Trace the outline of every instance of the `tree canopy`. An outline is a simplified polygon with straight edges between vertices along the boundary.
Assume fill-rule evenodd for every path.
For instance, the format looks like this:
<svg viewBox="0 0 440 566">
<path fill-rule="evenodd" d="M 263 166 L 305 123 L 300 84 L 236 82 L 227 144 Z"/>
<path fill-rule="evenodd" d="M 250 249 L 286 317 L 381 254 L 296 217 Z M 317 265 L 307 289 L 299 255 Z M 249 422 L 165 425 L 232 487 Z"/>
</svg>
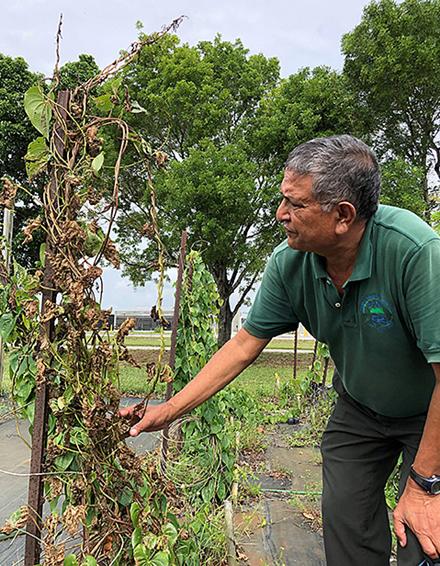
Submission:
<svg viewBox="0 0 440 566">
<path fill-rule="evenodd" d="M 305 68 L 285 79 L 265 97 L 259 110 L 258 125 L 254 133 L 255 145 L 259 155 L 271 158 L 274 171 L 280 172 L 290 151 L 297 145 L 313 138 L 345 133 L 357 134 L 361 131 L 357 119 L 357 105 L 343 75 L 327 67 L 318 67 L 313 69 Z"/>
<path fill-rule="evenodd" d="M 251 56 L 240 40 L 228 43 L 219 36 L 194 46 L 182 45 L 176 36 L 168 35 L 148 47 L 120 74 L 108 81 L 94 95 L 98 115 L 122 115 L 146 141 L 143 150 L 154 153 L 160 170 L 149 172 L 136 152 L 128 153 L 123 164 L 120 209 L 116 230 L 125 272 L 135 284 L 143 284 L 154 272 L 154 247 L 138 234 L 149 221 L 149 175 L 156 188 L 162 238 L 169 253 L 170 265 L 175 261 L 182 229 L 189 230 L 189 246 L 198 247 L 217 285 L 223 302 L 220 315 L 220 344 L 228 338 L 232 320 L 261 271 L 271 250 L 281 237 L 274 219 L 283 165 L 293 147 L 314 137 L 345 133 L 359 136 L 375 148 L 383 166 L 383 202 L 405 207 L 429 219 L 436 179 L 433 170 L 440 179 L 440 83 L 436 78 L 440 70 L 440 33 L 437 24 L 440 14 L 440 0 L 382 0 L 366 6 L 360 25 L 343 37 L 344 69 L 341 73 L 326 67 L 306 68 L 280 80 L 278 60 L 259 54 Z M 34 133 L 22 108 L 23 92 L 39 78 L 29 71 L 24 60 L 0 56 L 0 165 L 3 172 L 26 185 L 23 157 Z M 98 72 L 93 56 L 81 54 L 78 61 L 62 65 L 58 88 L 73 88 Z M 117 159 L 112 146 L 120 134 L 110 127 L 105 133 L 105 162 L 94 183 L 106 184 L 106 168 Z M 36 255 L 37 247 L 24 248 L 18 236 L 16 254 L 26 264 Z M 25 221 L 29 202 L 17 210 L 18 225 Z M 38 184 L 26 184 L 30 192 L 38 196 Z"/>
<path fill-rule="evenodd" d="M 32 266 L 38 258 L 39 248 L 43 234 L 35 234 L 33 241 L 25 244 L 22 229 L 29 219 L 36 217 L 41 204 L 39 199 L 41 192 L 41 184 L 45 179 L 40 179 L 29 181 L 27 176 L 24 157 L 28 149 L 28 145 L 36 138 L 36 133 L 25 112 L 23 102 L 24 95 L 28 88 L 43 81 L 43 75 L 31 72 L 25 60 L 21 57 L 13 58 L 0 54 L 0 176 L 6 175 L 23 187 L 15 207 L 13 251 L 15 257 L 22 266 Z M 67 63 L 60 69 L 60 83 L 58 88 L 73 88 L 96 74 L 99 69 L 91 55 L 79 55 L 79 61 Z"/>
<path fill-rule="evenodd" d="M 400 3 L 390 0 L 370 3 L 365 9 L 361 22 L 354 30 L 343 37 L 342 47 L 345 57 L 344 72 L 357 98 L 367 129 L 374 135 L 376 148 L 380 155 L 389 155 L 406 160 L 411 166 L 420 168 L 424 173 L 423 191 L 426 209 L 429 210 L 430 202 L 428 190 L 429 171 L 432 167 L 440 180 L 440 82 L 437 78 L 440 74 L 440 0 L 405 0 Z"/>
<path fill-rule="evenodd" d="M 28 88 L 37 82 L 42 77 L 30 71 L 27 62 L 22 57 L 12 58 L 0 53 L 0 177 L 6 176 L 26 187 L 30 194 L 22 193 L 20 200 L 16 203 L 14 223 L 16 236 L 13 242 L 13 250 L 14 256 L 22 265 L 30 265 L 36 258 L 36 246 L 28 246 L 24 244 L 21 229 L 28 219 L 35 216 L 38 206 L 38 202 L 32 195 L 38 198 L 39 188 L 37 183 L 28 183 L 24 159 L 28 145 L 35 137 L 35 131 L 26 115 L 23 104 L 23 97 Z"/>
<path fill-rule="evenodd" d="M 176 38 L 168 36 L 162 44 L 147 48 L 129 70 L 124 81 L 137 111 L 132 120 L 138 130 L 156 145 L 160 143 L 170 160 L 167 172 L 155 177 L 163 236 L 169 250 L 177 250 L 181 230 L 188 227 L 191 244 L 200 247 L 203 257 L 216 281 L 223 304 L 221 308 L 220 343 L 228 339 L 233 315 L 244 301 L 246 293 L 254 283 L 273 244 L 276 228 L 272 213 L 274 198 L 273 179 L 265 174 L 263 163 L 255 157 L 251 143 L 256 116 L 261 99 L 278 82 L 278 60 L 249 54 L 240 41 L 226 43 L 218 35 L 213 42 L 205 41 L 194 47 L 179 45 Z M 136 282 L 143 282 L 148 275 L 144 267 L 149 265 L 150 248 L 142 249 L 130 234 L 134 223 L 141 225 L 148 222 L 147 195 L 143 174 L 135 166 L 126 176 L 126 192 L 122 199 L 123 214 L 119 221 L 119 236 L 128 275 Z M 232 309 L 229 300 L 234 291 L 239 292 L 238 304 Z"/>
<path fill-rule="evenodd" d="M 216 37 L 213 42 L 202 42 L 197 46 L 179 45 L 175 38 L 169 37 L 164 43 L 147 49 L 127 73 L 124 84 L 131 96 L 135 114 L 136 129 L 157 144 L 159 140 L 170 158 L 167 170 L 155 178 L 163 234 L 169 250 L 177 250 L 181 230 L 188 227 L 191 245 L 198 245 L 218 287 L 222 301 L 219 342 L 223 343 L 230 335 L 231 321 L 261 271 L 270 252 L 281 237 L 273 216 L 279 199 L 278 185 L 286 156 L 294 146 L 313 137 L 353 131 L 355 121 L 353 97 L 349 94 L 344 77 L 328 68 L 305 69 L 280 82 L 277 61 L 258 55 L 250 55 L 239 40 L 232 44 Z M 119 237 L 128 274 L 135 283 L 142 283 L 148 275 L 145 266 L 151 265 L 149 245 L 143 248 L 132 234 L 133 225 L 148 222 L 147 197 L 142 175 L 135 166 L 126 177 L 126 197 L 122 196 L 124 214 L 119 219 Z M 239 294 L 236 304 L 232 309 L 230 298 L 234 292 Z"/>
</svg>

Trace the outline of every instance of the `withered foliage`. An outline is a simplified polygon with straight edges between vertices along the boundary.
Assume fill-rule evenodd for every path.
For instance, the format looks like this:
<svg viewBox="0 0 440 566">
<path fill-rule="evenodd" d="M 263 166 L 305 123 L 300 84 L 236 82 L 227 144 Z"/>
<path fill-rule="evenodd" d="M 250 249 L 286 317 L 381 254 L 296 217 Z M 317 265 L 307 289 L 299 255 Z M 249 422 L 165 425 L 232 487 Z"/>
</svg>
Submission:
<svg viewBox="0 0 440 566">
<path fill-rule="evenodd" d="M 19 529 L 24 528 L 27 522 L 28 518 L 28 508 L 26 505 L 19 508 L 3 525 L 0 529 L 0 533 L 8 535 Z"/>
<path fill-rule="evenodd" d="M 117 209 L 121 160 L 130 138 L 128 124 L 114 116 L 102 117 L 91 115 L 89 93 L 139 52 L 143 45 L 137 44 L 98 75 L 71 93 L 66 106 L 51 101 L 55 124 L 50 143 L 49 181 L 43 192 L 43 215 L 30 221 L 24 230 L 26 241 L 31 241 L 34 230 L 41 229 L 46 233 L 45 265 L 34 277 L 36 291 L 51 292 L 51 298 L 45 298 L 40 313 L 34 296 L 22 297 L 16 284 L 9 284 L 9 305 L 26 319 L 39 321 L 39 328 L 27 345 L 32 350 L 34 383 L 47 383 L 49 402 L 48 440 L 44 462 L 46 499 L 55 504 L 61 496 L 64 500 L 62 514 L 49 514 L 43 522 L 42 535 L 45 566 L 63 564 L 68 546 L 68 535 L 82 538 L 80 558 L 92 553 L 99 565 L 114 564 L 117 555 L 119 564 L 132 564 L 131 537 L 134 528 L 130 515 L 130 505 L 136 501 L 142 508 L 138 522 L 142 535 L 160 536 L 167 514 L 157 502 L 164 494 L 176 499 L 175 490 L 157 475 L 156 468 L 137 455 L 124 443 L 132 423 L 118 416 L 121 395 L 118 386 L 119 361 L 135 363 L 123 341 L 134 327 L 136 321 L 129 319 L 122 324 L 114 338 L 108 331 L 110 312 L 100 307 L 102 268 L 100 264 L 103 257 L 116 268 L 120 267 L 119 254 L 110 236 Z M 100 179 L 96 173 L 96 157 L 103 154 L 103 130 L 108 127 L 119 128 L 120 144 L 116 160 Z M 173 379 L 169 366 L 145 365 L 145 378 L 154 390 L 155 383 Z M 5 178 L 0 203 L 8 207 L 15 198 L 15 186 Z M 165 154 L 157 152 L 147 157 L 155 167 L 166 162 Z M 158 321 L 165 324 L 160 307 L 157 312 Z M 0 262 L 0 275 L 7 281 Z M 159 35 L 148 40 L 156 41 Z"/>
<path fill-rule="evenodd" d="M 42 220 L 40 216 L 30 220 L 23 229 L 24 239 L 24 243 L 27 243 L 33 240 L 33 233 L 41 227 Z"/>
<path fill-rule="evenodd" d="M 108 240 L 104 248 L 104 253 L 103 251 L 104 257 L 117 269 L 121 268 L 120 267 L 120 258 L 119 253 L 114 243 L 109 239 Z"/>
<path fill-rule="evenodd" d="M 18 187 L 9 179 L 5 177 L 1 179 L 3 182 L 3 187 L 0 193 L 0 205 L 6 207 L 4 208 L 13 209 L 16 195 Z"/>
</svg>

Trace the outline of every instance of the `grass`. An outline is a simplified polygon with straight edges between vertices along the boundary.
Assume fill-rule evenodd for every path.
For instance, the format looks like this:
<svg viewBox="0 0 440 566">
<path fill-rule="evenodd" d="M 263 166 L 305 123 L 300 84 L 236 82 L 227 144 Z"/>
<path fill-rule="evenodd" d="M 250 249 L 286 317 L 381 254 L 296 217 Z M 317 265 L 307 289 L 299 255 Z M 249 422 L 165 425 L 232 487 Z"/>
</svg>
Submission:
<svg viewBox="0 0 440 566">
<path fill-rule="evenodd" d="M 291 340 L 285 339 L 272 339 L 267 348 L 268 349 L 294 349 L 294 344 L 293 336 Z M 298 349 L 303 350 L 313 350 L 315 341 L 313 340 L 298 340 Z"/>
<path fill-rule="evenodd" d="M 156 347 L 160 347 L 160 338 L 155 336 L 150 336 L 146 334 L 145 336 L 127 336 L 125 343 L 128 346 Z M 294 345 L 293 340 L 281 339 L 273 339 L 266 348 L 269 349 L 279 349 L 292 350 Z M 314 344 L 314 340 L 298 340 L 298 349 L 313 350 Z M 168 333 L 165 337 L 165 345 L 170 348 L 171 339 Z"/>
<path fill-rule="evenodd" d="M 151 336 L 145 335 L 147 336 L 128 336 L 125 341 L 126 346 L 154 346 L 159 347 L 161 343 L 160 337 Z M 165 345 L 169 347 L 171 342 L 171 339 L 169 335 L 165 335 Z"/>
<path fill-rule="evenodd" d="M 134 333 L 126 338 L 125 343 L 128 346 L 159 347 L 161 343 L 159 332 L 149 331 L 135 331 Z M 273 338 L 267 347 L 267 349 L 278 349 L 293 350 L 294 344 L 293 334 L 290 339 L 280 338 Z M 298 348 L 301 350 L 313 350 L 315 342 L 313 339 L 298 339 Z M 165 333 L 165 345 L 170 348 L 171 342 L 171 334 L 169 331 Z M 114 331 L 109 334 L 114 335 Z"/>
<path fill-rule="evenodd" d="M 136 368 L 128 365 L 122 365 L 120 373 L 120 389 L 122 393 L 133 395 L 144 395 L 149 392 L 145 369 Z M 166 388 L 166 384 L 160 383 L 156 388 L 157 396 L 162 397 L 164 396 Z"/>
<path fill-rule="evenodd" d="M 273 396 L 281 384 L 287 383 L 292 376 L 292 367 L 280 367 L 276 365 L 269 365 L 253 364 L 242 372 L 230 386 L 239 388 L 250 394 L 259 398 L 267 396 Z M 148 388 L 145 378 L 145 370 L 125 365 L 121 367 L 120 380 L 120 387 L 123 392 L 129 394 L 145 394 Z M 159 393 L 164 392 L 166 387 L 160 384 Z"/>
<path fill-rule="evenodd" d="M 253 395 L 260 397 L 266 395 L 271 396 L 275 393 L 275 388 L 281 384 L 288 382 L 292 375 L 293 370 L 291 366 L 290 361 L 285 359 L 283 353 L 279 356 L 262 354 L 259 360 L 244 371 L 231 385 L 233 387 L 238 387 Z M 121 365 L 120 382 L 121 391 L 125 393 L 136 394 L 145 394 L 147 391 L 147 383 L 145 377 L 145 370 L 126 365 Z M 1 384 L 1 393 L 10 393 L 11 389 L 11 382 L 8 369 L 8 356 L 5 356 L 4 371 L 3 380 Z M 159 388 L 159 393 L 166 390 L 164 385 Z M 277 373 L 278 378 L 274 377 Z"/>
<path fill-rule="evenodd" d="M 273 365 L 265 365 L 253 364 L 241 373 L 230 386 L 239 388 L 252 395 L 259 397 L 267 397 L 274 396 L 280 385 L 289 381 L 292 377 L 292 367 L 281 367 Z"/>
</svg>

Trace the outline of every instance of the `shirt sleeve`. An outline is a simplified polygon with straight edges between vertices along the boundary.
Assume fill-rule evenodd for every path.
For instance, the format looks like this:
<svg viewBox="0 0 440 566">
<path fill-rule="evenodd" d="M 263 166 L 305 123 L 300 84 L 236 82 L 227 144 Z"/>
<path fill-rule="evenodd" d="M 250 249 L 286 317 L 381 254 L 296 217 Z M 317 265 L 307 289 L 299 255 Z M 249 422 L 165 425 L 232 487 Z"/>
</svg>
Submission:
<svg viewBox="0 0 440 566">
<path fill-rule="evenodd" d="M 436 238 L 429 241 L 416 251 L 408 263 L 405 273 L 405 291 L 406 303 L 412 327 L 418 346 L 429 363 L 440 363 L 440 239 Z"/>
<path fill-rule="evenodd" d="M 299 322 L 291 307 L 285 287 L 276 262 L 276 258 L 273 254 L 269 260 L 263 275 L 262 281 L 244 325 L 244 327 L 249 333 L 258 338 L 272 338 L 278 335 L 297 329 Z"/>
</svg>

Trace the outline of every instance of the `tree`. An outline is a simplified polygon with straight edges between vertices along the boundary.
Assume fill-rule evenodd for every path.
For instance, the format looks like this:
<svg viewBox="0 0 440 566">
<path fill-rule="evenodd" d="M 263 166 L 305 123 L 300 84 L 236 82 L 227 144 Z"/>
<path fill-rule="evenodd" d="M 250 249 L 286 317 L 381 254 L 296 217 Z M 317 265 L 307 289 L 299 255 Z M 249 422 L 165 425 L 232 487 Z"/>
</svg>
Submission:
<svg viewBox="0 0 440 566">
<path fill-rule="evenodd" d="M 35 137 L 35 130 L 28 119 L 24 110 L 23 101 L 24 92 L 42 77 L 30 71 L 25 60 L 21 57 L 13 58 L 0 54 L 0 177 L 9 176 L 13 181 L 22 185 L 29 191 L 30 195 L 38 196 L 39 188 L 37 183 L 28 184 L 24 159 L 28 145 Z M 37 216 L 38 202 L 28 194 L 21 192 L 15 208 L 14 229 L 13 252 L 15 257 L 24 265 L 30 265 L 31 258 L 35 259 L 37 246 L 30 246 L 23 244 L 21 229 L 28 219 Z"/>
<path fill-rule="evenodd" d="M 144 54 L 128 72 L 126 81 L 136 112 L 136 130 L 141 124 L 145 135 L 164 148 L 171 157 L 168 170 L 156 178 L 162 233 L 168 249 L 177 249 L 180 230 L 189 228 L 191 243 L 197 242 L 201 248 L 204 260 L 216 281 L 223 304 L 220 315 L 219 345 L 229 338 L 232 318 L 255 281 L 275 243 L 282 237 L 273 218 L 279 198 L 278 186 L 286 157 L 294 146 L 313 137 L 349 132 L 356 133 L 358 128 L 354 98 L 348 90 L 345 77 L 327 68 L 305 69 L 279 83 L 277 62 L 259 55 L 249 57 L 241 42 L 229 43 L 217 38 L 212 42 L 202 42 L 197 47 L 181 46 L 172 38 Z M 119 219 L 119 235 L 127 272 L 134 283 L 142 283 L 149 274 L 146 266 L 152 265 L 150 247 L 140 247 L 138 239 L 133 236 L 133 226 L 147 222 L 148 213 L 144 187 L 138 182 L 142 177 L 137 170 L 126 178 L 126 196 L 125 213 Z M 230 296 L 241 288 L 239 298 L 234 310 L 230 304 Z"/>
<path fill-rule="evenodd" d="M 213 42 L 202 42 L 197 46 L 179 45 L 176 37 L 167 37 L 158 45 L 145 49 L 138 61 L 128 71 L 122 88 L 128 88 L 136 114 L 132 118 L 132 122 L 154 146 L 160 145 L 170 158 L 168 173 L 155 176 L 159 207 L 162 237 L 171 255 L 178 250 L 181 229 L 188 228 L 190 237 L 189 246 L 200 246 L 204 260 L 215 279 L 222 301 L 219 329 L 219 345 L 230 337 L 232 318 L 245 300 L 247 293 L 253 285 L 274 242 L 277 231 L 273 217 L 274 188 L 272 177 L 265 176 L 264 161 L 254 157 L 250 141 L 260 100 L 278 81 L 278 61 L 259 55 L 250 56 L 240 41 L 233 43 L 223 41 L 217 36 Z M 125 172 L 125 187 L 121 194 L 122 214 L 117 225 L 126 272 L 135 283 L 143 283 L 151 274 L 153 250 L 149 246 L 142 248 L 133 236 L 133 226 L 141 226 L 149 221 L 148 210 L 149 196 L 145 188 L 145 173 L 136 165 Z M 232 308 L 230 298 L 235 291 L 239 293 L 237 304 Z"/>
<path fill-rule="evenodd" d="M 381 197 L 381 203 L 406 209 L 411 211 L 423 218 L 425 211 L 425 203 L 422 190 L 424 178 L 424 172 L 421 168 L 412 166 L 407 162 L 402 159 L 394 159 L 383 163 L 381 167 L 382 186 Z"/>
<path fill-rule="evenodd" d="M 80 54 L 78 60 L 74 62 L 68 62 L 63 65 L 60 70 L 60 81 L 59 88 L 60 90 L 67 89 L 73 89 L 99 73 L 99 68 L 93 56 L 88 54 Z"/>
<path fill-rule="evenodd" d="M 313 69 L 305 68 L 283 80 L 277 88 L 273 89 L 262 102 L 259 112 L 257 127 L 254 134 L 254 143 L 258 155 L 269 159 L 274 172 L 282 170 L 286 157 L 294 147 L 312 138 L 347 133 L 364 137 L 363 125 L 358 119 L 356 102 L 343 75 L 327 67 L 318 67 Z"/>
<path fill-rule="evenodd" d="M 344 73 L 357 97 L 358 103 L 370 131 L 374 133 L 376 149 L 381 156 L 403 158 L 413 167 L 423 170 L 423 183 L 422 188 L 427 218 L 431 204 L 429 189 L 429 176 L 431 168 L 440 180 L 440 83 L 437 78 L 440 74 L 440 0 L 406 0 L 398 4 L 391 0 L 370 3 L 365 9 L 361 22 L 354 30 L 343 37 L 342 49 L 345 56 Z"/>
<path fill-rule="evenodd" d="M 34 265 L 39 256 L 40 245 L 44 239 L 44 234 L 36 232 L 31 242 L 25 244 L 22 229 L 29 220 L 39 215 L 41 188 L 46 179 L 40 178 L 29 181 L 27 177 L 24 158 L 29 144 L 36 138 L 36 132 L 25 113 L 23 99 L 25 92 L 34 84 L 41 83 L 43 79 L 42 75 L 30 71 L 26 62 L 23 58 L 13 58 L 0 54 L 0 176 L 7 175 L 14 181 L 20 184 L 22 188 L 17 199 L 15 211 L 14 224 L 13 255 L 22 266 L 29 267 Z M 79 55 L 79 61 L 67 63 L 60 69 L 60 84 L 58 88 L 73 88 L 95 75 L 100 71 L 91 55 Z"/>
</svg>

